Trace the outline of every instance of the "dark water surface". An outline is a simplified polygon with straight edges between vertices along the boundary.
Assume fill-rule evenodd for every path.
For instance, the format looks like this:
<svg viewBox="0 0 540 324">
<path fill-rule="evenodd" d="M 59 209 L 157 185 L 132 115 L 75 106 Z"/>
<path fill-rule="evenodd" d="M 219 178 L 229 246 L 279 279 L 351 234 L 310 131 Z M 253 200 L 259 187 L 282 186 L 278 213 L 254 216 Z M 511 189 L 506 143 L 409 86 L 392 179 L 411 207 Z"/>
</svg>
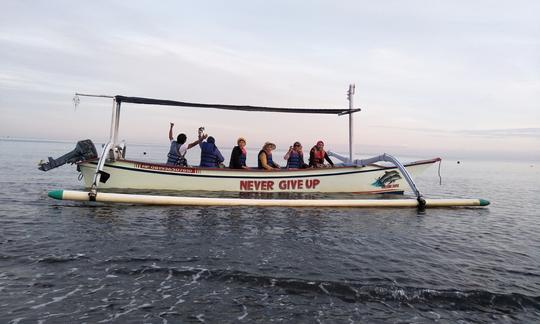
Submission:
<svg viewBox="0 0 540 324">
<path fill-rule="evenodd" d="M 73 166 L 67 166 L 44 173 L 36 169 L 37 161 L 50 155 L 56 157 L 72 149 L 75 144 L 0 141 L 0 160 L 2 164 L 0 183 L 0 323 L 69 323 L 128 322 L 162 323 L 209 322 L 324 322 L 539 322 L 540 315 L 540 165 L 498 162 L 444 161 L 442 167 L 443 185 L 439 187 L 436 166 L 417 179 L 419 187 L 428 197 L 483 198 L 493 201 L 489 208 L 428 209 L 423 215 L 412 209 L 371 209 L 204 207 L 160 207 L 94 204 L 52 200 L 45 195 L 49 189 L 82 189 Z M 148 149 L 146 157 L 160 160 L 163 148 L 131 147 L 131 156 L 137 158 Z"/>
</svg>

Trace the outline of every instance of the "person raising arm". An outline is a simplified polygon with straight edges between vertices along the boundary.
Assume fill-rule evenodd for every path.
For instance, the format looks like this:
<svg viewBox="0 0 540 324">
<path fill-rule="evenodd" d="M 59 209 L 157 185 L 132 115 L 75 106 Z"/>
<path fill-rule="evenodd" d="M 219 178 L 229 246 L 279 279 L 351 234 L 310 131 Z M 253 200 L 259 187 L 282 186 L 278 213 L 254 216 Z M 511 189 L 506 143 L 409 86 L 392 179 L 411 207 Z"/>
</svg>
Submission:
<svg viewBox="0 0 540 324">
<path fill-rule="evenodd" d="M 169 131 L 169 139 L 171 143 L 169 152 L 167 156 L 167 164 L 169 165 L 188 166 L 187 160 L 185 157 L 187 150 L 195 146 L 199 143 L 200 139 L 186 145 L 187 137 L 184 133 L 179 134 L 176 140 L 174 140 L 173 135 L 173 130 L 174 124 L 171 121 Z"/>
<path fill-rule="evenodd" d="M 200 167 L 209 167 L 214 168 L 221 167 L 224 160 L 224 158 L 215 144 L 215 140 L 213 136 L 208 136 L 206 141 L 199 142 L 201 149 L 201 156 Z M 204 136 L 199 136 L 200 139 L 205 138 Z"/>
</svg>

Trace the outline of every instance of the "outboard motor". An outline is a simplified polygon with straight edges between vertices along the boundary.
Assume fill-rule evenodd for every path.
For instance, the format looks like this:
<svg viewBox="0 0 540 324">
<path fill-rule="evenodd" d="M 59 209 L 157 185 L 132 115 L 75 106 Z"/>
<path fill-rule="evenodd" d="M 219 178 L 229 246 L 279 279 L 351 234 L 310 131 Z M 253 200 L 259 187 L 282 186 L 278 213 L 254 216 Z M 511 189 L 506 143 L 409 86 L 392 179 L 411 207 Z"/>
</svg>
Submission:
<svg viewBox="0 0 540 324">
<path fill-rule="evenodd" d="M 97 158 L 98 156 L 96 149 L 94 145 L 91 140 L 87 139 L 78 142 L 74 150 L 56 159 L 49 157 L 48 162 L 40 163 L 38 168 L 43 171 L 47 171 L 68 163 L 72 164 L 78 162 L 91 159 Z"/>
</svg>

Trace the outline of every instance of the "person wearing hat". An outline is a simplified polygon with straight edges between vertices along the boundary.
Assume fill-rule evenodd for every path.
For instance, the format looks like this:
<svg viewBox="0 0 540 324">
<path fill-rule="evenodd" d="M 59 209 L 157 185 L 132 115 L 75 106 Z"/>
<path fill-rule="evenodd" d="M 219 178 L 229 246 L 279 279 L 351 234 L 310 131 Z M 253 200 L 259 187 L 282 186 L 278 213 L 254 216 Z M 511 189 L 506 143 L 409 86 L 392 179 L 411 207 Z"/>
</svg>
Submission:
<svg viewBox="0 0 540 324">
<path fill-rule="evenodd" d="M 243 137 L 239 137 L 237 141 L 237 146 L 234 147 L 232 151 L 230 161 L 229 168 L 234 169 L 249 169 L 246 165 L 246 161 L 247 153 L 245 146 L 246 146 L 246 141 Z"/>
<path fill-rule="evenodd" d="M 205 142 L 200 139 L 204 138 L 204 135 L 199 134 L 199 138 L 200 140 L 199 145 L 201 149 L 201 156 L 200 167 L 209 167 L 213 168 L 222 167 L 222 162 L 225 160 L 215 144 L 215 139 L 210 135 Z"/>
<path fill-rule="evenodd" d="M 309 165 L 312 167 L 317 168 L 332 167 L 335 165 L 329 157 L 324 149 L 324 143 L 321 139 L 317 143 L 310 151 Z M 324 164 L 325 159 L 329 164 L 329 166 Z"/>
<path fill-rule="evenodd" d="M 183 133 L 179 134 L 176 140 L 174 140 L 173 135 L 173 131 L 174 123 L 170 122 L 169 139 L 171 143 L 169 152 L 167 156 L 168 158 L 166 164 L 170 165 L 181 166 L 188 166 L 187 160 L 185 157 L 188 149 L 190 149 L 200 143 L 205 138 L 204 136 L 195 141 L 191 143 L 186 144 L 187 136 Z"/>
<path fill-rule="evenodd" d="M 302 146 L 300 142 L 295 142 L 292 147 L 290 145 L 289 151 L 285 154 L 284 159 L 287 160 L 287 166 L 285 166 L 289 169 L 294 168 L 300 169 L 301 168 L 307 168 L 308 166 L 304 161 L 304 157 L 302 149 Z"/>
<path fill-rule="evenodd" d="M 275 144 L 268 142 L 266 142 L 261 150 L 258 155 L 258 168 L 270 171 L 275 169 L 279 169 L 280 167 L 277 163 L 273 162 L 272 155 L 272 151 L 276 148 Z"/>
</svg>

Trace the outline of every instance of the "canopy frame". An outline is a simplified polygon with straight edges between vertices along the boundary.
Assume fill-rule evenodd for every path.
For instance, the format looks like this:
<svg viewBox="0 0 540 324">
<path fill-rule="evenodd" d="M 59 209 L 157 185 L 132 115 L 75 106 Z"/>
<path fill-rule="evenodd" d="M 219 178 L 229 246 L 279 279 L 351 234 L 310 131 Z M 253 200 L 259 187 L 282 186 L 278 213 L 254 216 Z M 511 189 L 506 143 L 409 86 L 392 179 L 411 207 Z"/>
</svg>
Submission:
<svg viewBox="0 0 540 324">
<path fill-rule="evenodd" d="M 107 98 L 113 99 L 109 141 L 104 145 L 93 181 L 93 185 L 89 194 L 91 200 L 95 199 L 98 183 L 107 179 L 109 175 L 101 176 L 105 173 L 103 170 L 105 160 L 110 159 L 114 160 L 123 153 L 118 144 L 121 104 L 126 103 L 169 106 L 211 109 L 216 109 L 237 111 L 254 112 L 290 113 L 313 114 L 326 114 L 342 116 L 349 115 L 349 160 L 353 161 L 353 114 L 362 110 L 353 106 L 353 98 L 355 91 L 355 85 L 350 83 L 347 95 L 349 103 L 349 107 L 345 109 L 311 108 L 282 108 L 262 106 L 197 103 L 171 100 L 140 97 L 132 97 L 120 95 L 113 96 L 107 95 L 100 95 L 77 93 L 74 95 L 81 96 Z"/>
<path fill-rule="evenodd" d="M 117 95 L 113 97 L 117 103 L 131 103 L 136 104 L 159 105 L 197 108 L 205 108 L 252 112 L 263 112 L 286 113 L 326 114 L 345 115 L 361 111 L 359 108 L 355 109 L 351 107 L 347 109 L 310 108 L 281 108 L 262 106 L 240 105 L 219 104 L 213 103 L 208 104 L 204 103 L 197 103 L 171 100 L 137 97 L 130 97 Z"/>
</svg>

